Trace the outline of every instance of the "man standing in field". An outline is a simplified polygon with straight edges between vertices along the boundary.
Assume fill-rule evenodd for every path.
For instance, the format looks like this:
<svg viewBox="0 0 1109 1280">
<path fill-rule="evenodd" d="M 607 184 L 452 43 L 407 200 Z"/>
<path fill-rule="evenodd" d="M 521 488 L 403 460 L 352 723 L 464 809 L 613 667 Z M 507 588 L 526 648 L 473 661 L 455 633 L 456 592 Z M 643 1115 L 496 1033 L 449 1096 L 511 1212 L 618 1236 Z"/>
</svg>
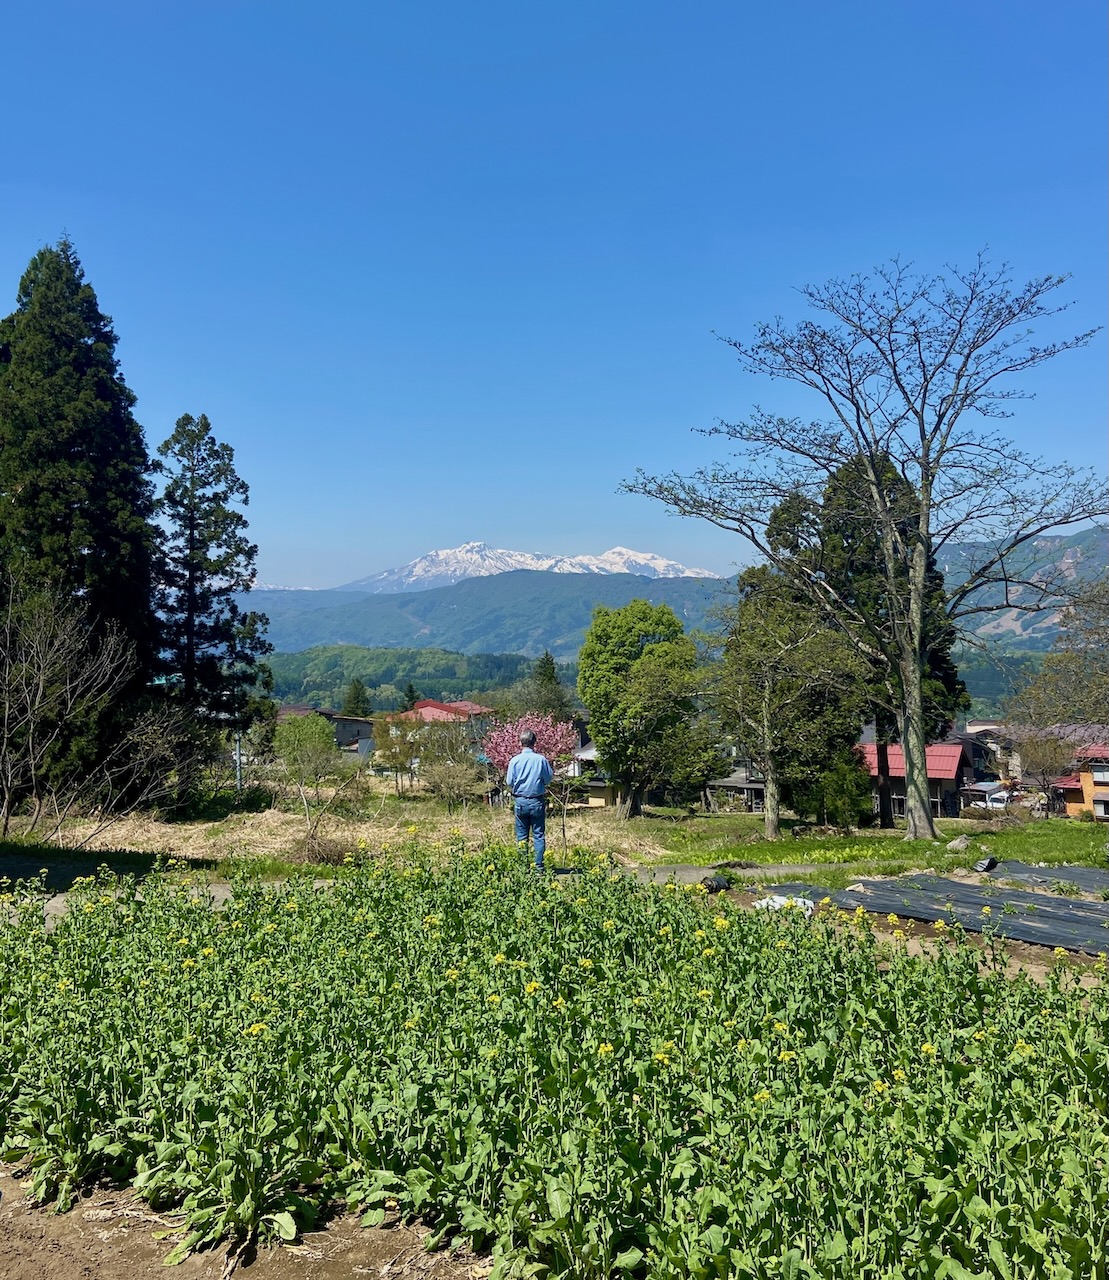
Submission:
<svg viewBox="0 0 1109 1280">
<path fill-rule="evenodd" d="M 505 781 L 514 798 L 515 832 L 518 846 L 526 852 L 530 833 L 534 849 L 535 871 L 544 872 L 546 799 L 547 787 L 553 775 L 552 767 L 546 758 L 534 750 L 536 735 L 529 729 L 520 732 L 521 751 L 510 760 Z"/>
</svg>

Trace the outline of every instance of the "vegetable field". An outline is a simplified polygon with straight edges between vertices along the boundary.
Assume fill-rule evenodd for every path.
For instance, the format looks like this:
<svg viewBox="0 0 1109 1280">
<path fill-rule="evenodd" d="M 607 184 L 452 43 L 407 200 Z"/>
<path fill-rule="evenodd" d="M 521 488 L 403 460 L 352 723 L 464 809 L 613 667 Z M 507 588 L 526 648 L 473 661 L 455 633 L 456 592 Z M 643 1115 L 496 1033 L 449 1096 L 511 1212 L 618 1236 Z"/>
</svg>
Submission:
<svg viewBox="0 0 1109 1280">
<path fill-rule="evenodd" d="M 84 881 L 72 894 L 68 913 L 47 933 L 35 887 L 6 895 L 0 919 L 0 1154 L 28 1169 L 38 1196 L 66 1208 L 82 1185 L 106 1175 L 183 1218 L 171 1260 L 210 1242 L 253 1235 L 292 1238 L 325 1203 L 344 1202 L 374 1222 L 394 1213 L 424 1217 L 442 1244 L 461 1237 L 492 1251 L 499 1275 L 908 1278 L 985 1276 L 1085 1280 L 1104 1273 L 1109 1225 L 1109 1012 L 1103 959 L 1095 988 L 1082 990 L 1066 963 L 1043 985 L 1008 977 L 980 951 L 944 937 L 930 960 L 875 941 L 864 917 L 749 912 L 672 886 L 646 889 L 600 865 L 558 884 L 525 873 L 512 850 L 483 850 L 446 866 L 348 867 L 324 890 L 305 880 L 270 886 L 242 881 L 225 907 L 213 911 L 205 885 L 173 872 L 136 882 Z"/>
</svg>

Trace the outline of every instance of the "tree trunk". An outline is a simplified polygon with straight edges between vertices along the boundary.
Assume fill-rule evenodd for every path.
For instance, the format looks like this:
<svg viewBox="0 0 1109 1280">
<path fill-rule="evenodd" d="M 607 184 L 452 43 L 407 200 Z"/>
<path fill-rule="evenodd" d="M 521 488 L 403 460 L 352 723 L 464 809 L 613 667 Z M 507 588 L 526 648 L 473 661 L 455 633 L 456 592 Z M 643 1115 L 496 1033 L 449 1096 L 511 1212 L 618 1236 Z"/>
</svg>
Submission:
<svg viewBox="0 0 1109 1280">
<path fill-rule="evenodd" d="M 923 702 L 919 667 L 914 665 L 913 671 L 903 671 L 905 706 L 901 729 L 902 744 L 905 766 L 907 839 L 935 840 L 937 835 L 933 820 L 927 770 L 926 750 L 923 717 Z"/>
<path fill-rule="evenodd" d="M 620 818 L 625 820 L 642 815 L 643 788 L 639 786 L 620 784 L 618 794 L 617 811 Z"/>
<path fill-rule="evenodd" d="M 780 786 L 775 762 L 768 758 L 763 765 L 765 783 L 764 796 L 764 833 L 767 840 L 778 840 L 780 836 Z"/>
<path fill-rule="evenodd" d="M 879 828 L 884 829 L 891 829 L 895 827 L 889 771 L 888 744 L 880 734 L 877 741 L 877 793 L 879 809 Z"/>
</svg>

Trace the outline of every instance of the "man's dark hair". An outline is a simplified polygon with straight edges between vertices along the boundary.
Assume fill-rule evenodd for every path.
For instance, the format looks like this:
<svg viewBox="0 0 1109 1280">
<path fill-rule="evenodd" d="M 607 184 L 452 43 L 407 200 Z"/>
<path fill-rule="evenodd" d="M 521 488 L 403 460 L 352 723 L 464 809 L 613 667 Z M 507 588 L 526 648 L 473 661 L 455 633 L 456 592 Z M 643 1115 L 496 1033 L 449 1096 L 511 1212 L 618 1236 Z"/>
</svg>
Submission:
<svg viewBox="0 0 1109 1280">
<path fill-rule="evenodd" d="M 519 739 L 522 746 L 530 748 L 534 748 L 536 737 L 535 733 L 531 730 L 524 730 L 520 732 Z"/>
</svg>

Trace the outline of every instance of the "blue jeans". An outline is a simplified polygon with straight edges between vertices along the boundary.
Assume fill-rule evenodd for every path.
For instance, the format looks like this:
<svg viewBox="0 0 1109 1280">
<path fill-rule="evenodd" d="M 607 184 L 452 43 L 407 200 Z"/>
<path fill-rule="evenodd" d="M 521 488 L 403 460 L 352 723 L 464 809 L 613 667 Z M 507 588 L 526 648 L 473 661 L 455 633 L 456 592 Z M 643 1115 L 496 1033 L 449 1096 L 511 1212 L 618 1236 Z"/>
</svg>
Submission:
<svg viewBox="0 0 1109 1280">
<path fill-rule="evenodd" d="M 546 800 L 541 798 L 518 797 L 515 801 L 515 833 L 518 846 L 526 850 L 530 833 L 533 839 L 535 864 L 538 869 L 542 869 L 544 865 Z"/>
</svg>

